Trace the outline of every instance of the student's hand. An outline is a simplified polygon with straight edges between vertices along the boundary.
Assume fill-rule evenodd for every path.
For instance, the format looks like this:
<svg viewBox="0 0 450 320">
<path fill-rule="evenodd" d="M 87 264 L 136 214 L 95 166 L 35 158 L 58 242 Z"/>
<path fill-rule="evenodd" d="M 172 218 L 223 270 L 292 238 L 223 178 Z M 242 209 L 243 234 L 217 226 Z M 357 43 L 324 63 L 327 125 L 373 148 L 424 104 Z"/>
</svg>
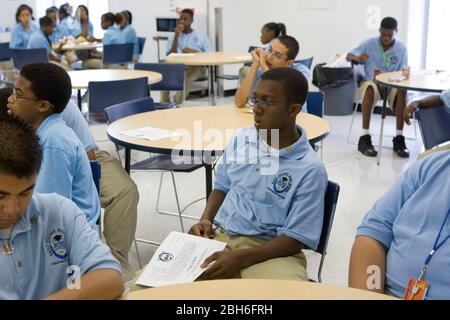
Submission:
<svg viewBox="0 0 450 320">
<path fill-rule="evenodd" d="M 260 62 L 260 57 L 258 52 L 256 48 L 255 50 L 252 51 L 251 54 L 253 62 L 253 64 L 257 65 L 259 68 Z"/>
<path fill-rule="evenodd" d="M 408 105 L 404 110 L 404 120 L 406 124 L 411 125 L 410 119 L 414 117 L 412 116 L 419 106 L 419 102 L 417 101 L 415 101 Z"/>
<path fill-rule="evenodd" d="M 243 255 L 244 251 L 240 250 L 235 251 L 227 251 L 217 252 L 205 260 L 205 262 L 200 266 L 203 268 L 208 268 L 199 278 L 198 280 L 208 280 L 227 279 L 234 278 L 244 267 L 244 262 Z"/>
<path fill-rule="evenodd" d="M 359 56 L 357 58 L 359 63 L 363 64 L 368 60 L 370 56 L 366 53 L 365 52 L 363 53 Z"/>
<path fill-rule="evenodd" d="M 196 224 L 192 226 L 188 233 L 192 235 L 211 239 L 215 237 L 215 229 L 213 229 L 213 225 L 211 221 L 207 220 L 201 220 Z"/>
<path fill-rule="evenodd" d="M 175 35 L 178 36 L 181 34 L 184 29 L 184 26 L 182 24 L 178 24 L 176 28 L 175 29 Z"/>
<path fill-rule="evenodd" d="M 260 58 L 260 67 L 265 71 L 266 71 L 270 68 L 267 65 L 265 52 L 264 51 L 262 48 L 258 48 L 258 54 Z"/>
<path fill-rule="evenodd" d="M 188 48 L 184 48 L 183 51 L 183 53 L 196 53 L 199 51 L 194 50 L 196 49 Z"/>
</svg>

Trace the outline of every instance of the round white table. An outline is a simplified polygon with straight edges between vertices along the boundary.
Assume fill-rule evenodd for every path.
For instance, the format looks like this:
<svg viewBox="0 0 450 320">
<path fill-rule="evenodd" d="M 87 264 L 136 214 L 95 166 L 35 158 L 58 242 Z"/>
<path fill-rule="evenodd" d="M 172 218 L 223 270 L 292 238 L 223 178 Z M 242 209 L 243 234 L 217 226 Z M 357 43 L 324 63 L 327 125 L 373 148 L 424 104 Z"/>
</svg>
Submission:
<svg viewBox="0 0 450 320">
<path fill-rule="evenodd" d="M 91 50 L 101 48 L 103 47 L 103 43 L 95 42 L 83 42 L 81 43 L 72 43 L 64 45 L 61 49 L 64 51 L 74 50 L 76 51 L 87 50 Z"/>
<path fill-rule="evenodd" d="M 209 91 L 210 105 L 216 105 L 215 81 L 216 77 L 216 68 L 222 65 L 247 63 L 252 61 L 251 54 L 246 52 L 199 52 L 199 53 L 177 54 L 173 53 L 166 57 L 165 62 L 174 64 L 184 64 L 188 66 L 206 66 L 208 69 L 208 83 Z"/>
</svg>

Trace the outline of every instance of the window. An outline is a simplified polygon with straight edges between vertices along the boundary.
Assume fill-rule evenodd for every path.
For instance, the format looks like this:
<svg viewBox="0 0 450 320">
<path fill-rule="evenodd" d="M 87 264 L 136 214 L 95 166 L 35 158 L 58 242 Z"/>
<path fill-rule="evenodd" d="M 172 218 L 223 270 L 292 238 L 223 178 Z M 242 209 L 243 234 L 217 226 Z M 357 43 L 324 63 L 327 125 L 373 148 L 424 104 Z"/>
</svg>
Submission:
<svg viewBox="0 0 450 320">
<path fill-rule="evenodd" d="M 427 44 L 426 69 L 431 70 L 450 70 L 450 61 L 449 57 L 450 47 L 450 41 L 448 41 L 448 32 L 450 29 L 450 1 L 446 0 L 430 0 L 429 7 L 428 25 Z"/>
</svg>

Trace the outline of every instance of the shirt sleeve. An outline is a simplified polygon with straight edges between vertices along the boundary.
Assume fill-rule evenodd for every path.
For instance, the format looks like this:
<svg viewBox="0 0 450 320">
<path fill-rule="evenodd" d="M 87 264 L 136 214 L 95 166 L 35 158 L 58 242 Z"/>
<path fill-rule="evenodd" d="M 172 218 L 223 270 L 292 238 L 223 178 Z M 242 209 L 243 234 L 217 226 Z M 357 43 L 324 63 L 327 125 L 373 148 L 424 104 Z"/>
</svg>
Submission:
<svg viewBox="0 0 450 320">
<path fill-rule="evenodd" d="M 11 30 L 10 48 L 13 49 L 20 48 L 23 40 L 21 35 L 20 32 L 17 27 L 13 27 L 12 32 Z"/>
<path fill-rule="evenodd" d="M 109 45 L 113 44 L 113 37 L 111 33 L 110 31 L 109 33 L 109 30 L 105 32 L 103 41 L 104 45 Z"/>
<path fill-rule="evenodd" d="M 368 236 L 382 243 L 386 248 L 390 248 L 391 243 L 393 240 L 393 225 L 404 204 L 418 188 L 419 167 L 423 161 L 420 161 L 413 165 L 393 187 L 383 196 L 377 201 L 371 210 L 367 213 L 357 231 L 357 236 Z"/>
<path fill-rule="evenodd" d="M 60 198 L 60 206 L 67 230 L 67 242 L 69 250 L 69 259 L 70 265 L 79 267 L 82 275 L 86 274 L 93 271 L 103 269 L 112 269 L 121 272 L 121 266 L 112 255 L 109 248 L 101 242 L 98 232 L 93 230 L 87 223 L 85 214 L 71 201 L 67 199 Z"/>
<path fill-rule="evenodd" d="M 442 92 L 440 96 L 445 108 L 447 108 L 450 112 L 450 89 L 449 89 L 446 91 Z"/>
<path fill-rule="evenodd" d="M 232 146 L 235 140 L 235 137 L 233 137 L 228 144 L 227 148 L 222 156 L 216 166 L 215 186 L 214 188 L 219 191 L 226 193 L 230 192 L 231 186 L 231 181 L 227 171 L 229 166 L 228 158 L 232 155 Z"/>
<path fill-rule="evenodd" d="M 408 52 L 406 46 L 402 45 L 403 48 L 400 59 L 400 68 L 401 70 L 404 66 L 408 65 Z"/>
<path fill-rule="evenodd" d="M 365 41 L 363 42 L 356 48 L 349 52 L 351 54 L 357 56 L 361 54 L 366 51 L 366 44 L 367 42 Z"/>
<path fill-rule="evenodd" d="M 289 210 L 288 216 L 286 220 L 285 225 L 277 230 L 277 235 L 290 237 L 315 250 L 319 243 L 322 229 L 324 212 L 324 202 L 327 185 L 327 176 L 324 168 L 317 167 L 311 169 L 307 175 L 300 182 L 295 192 L 294 199 Z"/>
<path fill-rule="evenodd" d="M 204 34 L 203 41 L 203 46 L 202 51 L 205 52 L 211 52 L 212 50 L 209 38 L 205 35 Z"/>
</svg>

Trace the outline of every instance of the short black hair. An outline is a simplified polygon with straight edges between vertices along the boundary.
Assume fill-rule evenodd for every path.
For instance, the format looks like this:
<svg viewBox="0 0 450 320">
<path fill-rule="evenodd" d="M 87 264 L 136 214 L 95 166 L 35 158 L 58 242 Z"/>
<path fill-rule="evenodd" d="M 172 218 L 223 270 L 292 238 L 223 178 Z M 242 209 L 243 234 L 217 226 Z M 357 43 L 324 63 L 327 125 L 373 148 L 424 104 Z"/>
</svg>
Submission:
<svg viewBox="0 0 450 320">
<path fill-rule="evenodd" d="M 59 13 L 65 16 L 68 16 L 69 15 L 70 7 L 69 3 L 66 3 L 60 6 L 58 12 L 59 10 Z"/>
<path fill-rule="evenodd" d="M 58 8 L 55 6 L 51 6 L 53 7 L 49 7 L 46 11 L 46 15 L 49 15 L 51 13 L 56 13 L 58 12 Z"/>
<path fill-rule="evenodd" d="M 300 50 L 300 47 L 298 42 L 294 37 L 286 35 L 281 36 L 277 38 L 284 46 L 288 48 L 288 53 L 287 55 L 289 60 L 295 60 Z"/>
<path fill-rule="evenodd" d="M 24 178 L 28 178 L 38 174 L 41 166 L 42 158 L 42 149 L 39 142 L 39 138 L 32 127 L 24 121 L 14 116 L 10 116 L 0 115 L 0 172 L 5 174 L 14 176 L 20 179 Z"/>
<path fill-rule="evenodd" d="M 380 27 L 384 29 L 395 30 L 397 29 L 398 25 L 397 20 L 394 18 L 390 17 L 386 17 L 381 21 L 381 25 Z"/>
<path fill-rule="evenodd" d="M 31 82 L 31 89 L 38 99 L 44 100 L 49 102 L 54 106 L 53 113 L 62 113 L 70 99 L 72 90 L 71 78 L 65 70 L 59 66 L 51 63 L 34 63 L 26 65 L 22 69 L 19 75 Z"/>
<path fill-rule="evenodd" d="M 8 103 L 8 99 L 11 95 L 13 91 L 13 89 L 11 88 L 1 88 L 0 91 L 0 117 L 3 116 L 7 116 L 8 109 L 7 105 Z"/>
<path fill-rule="evenodd" d="M 276 39 L 277 38 L 280 36 L 283 36 L 287 33 L 285 24 L 281 23 L 269 22 L 262 27 L 265 28 L 273 32 Z"/>
<path fill-rule="evenodd" d="M 112 23 L 113 25 L 118 22 L 117 19 L 116 15 L 111 12 L 107 12 L 109 13 L 106 13 L 102 15 L 102 19 L 104 19 Z"/>
<path fill-rule="evenodd" d="M 50 17 L 46 16 L 43 16 L 43 17 L 39 19 L 39 23 L 41 28 L 47 27 L 49 26 L 53 26 L 53 21 Z"/>
<path fill-rule="evenodd" d="M 32 20 L 34 20 L 33 13 L 33 11 L 31 7 L 25 4 L 23 4 L 19 6 L 16 12 L 16 22 L 19 23 L 19 17 L 22 12 L 26 10 L 29 11 L 31 16 L 32 16 Z"/>
<path fill-rule="evenodd" d="M 309 87 L 308 82 L 303 74 L 297 70 L 291 67 L 284 67 L 280 68 L 275 68 L 271 69 L 266 72 L 261 76 L 260 81 L 269 80 L 281 82 L 283 87 L 289 103 L 296 104 L 300 104 L 302 107 L 306 101 L 308 93 Z"/>
<path fill-rule="evenodd" d="M 186 9 L 182 10 L 180 15 L 184 14 L 188 14 L 192 19 L 194 18 L 194 14 L 193 10 L 189 9 Z"/>
</svg>

